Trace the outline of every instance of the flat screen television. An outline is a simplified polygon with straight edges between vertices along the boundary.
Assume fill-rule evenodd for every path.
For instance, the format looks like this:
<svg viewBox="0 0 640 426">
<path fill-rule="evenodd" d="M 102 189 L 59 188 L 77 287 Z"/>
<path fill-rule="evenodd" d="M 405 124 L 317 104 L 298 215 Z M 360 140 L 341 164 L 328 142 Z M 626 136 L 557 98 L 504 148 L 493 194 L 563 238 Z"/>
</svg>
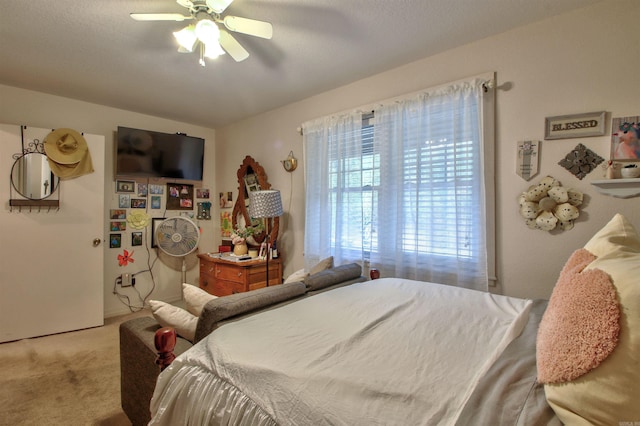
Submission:
<svg viewBox="0 0 640 426">
<path fill-rule="evenodd" d="M 116 178 L 160 178 L 178 180 L 202 181 L 203 175 L 204 151 L 204 139 L 185 135 L 180 133 L 171 134 L 118 126 L 117 130 L 116 167 Z"/>
</svg>

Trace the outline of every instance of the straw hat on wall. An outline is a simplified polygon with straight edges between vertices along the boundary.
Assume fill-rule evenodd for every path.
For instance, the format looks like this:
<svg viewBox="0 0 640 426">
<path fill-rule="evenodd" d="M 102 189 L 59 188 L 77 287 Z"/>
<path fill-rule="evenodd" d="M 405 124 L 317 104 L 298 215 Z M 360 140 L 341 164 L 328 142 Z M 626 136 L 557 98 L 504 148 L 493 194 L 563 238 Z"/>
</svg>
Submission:
<svg viewBox="0 0 640 426">
<path fill-rule="evenodd" d="M 70 179 L 94 172 L 89 150 L 85 139 L 80 133 L 72 129 L 64 128 L 60 128 L 52 131 L 44 140 L 44 149 L 48 158 L 48 162 L 53 173 L 61 179 Z"/>
</svg>

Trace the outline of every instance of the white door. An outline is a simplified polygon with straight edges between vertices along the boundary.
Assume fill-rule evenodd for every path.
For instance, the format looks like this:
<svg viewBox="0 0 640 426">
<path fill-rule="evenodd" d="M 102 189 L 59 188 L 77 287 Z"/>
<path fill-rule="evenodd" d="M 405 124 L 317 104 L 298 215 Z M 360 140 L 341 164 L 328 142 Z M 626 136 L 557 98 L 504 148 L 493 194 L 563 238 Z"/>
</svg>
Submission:
<svg viewBox="0 0 640 426">
<path fill-rule="evenodd" d="M 9 198 L 20 198 L 14 190 L 10 190 L 10 175 L 14 160 L 13 155 L 22 152 L 21 126 L 0 124 L 0 181 L 0 199 L 2 203 L 0 239 L 0 342 L 3 342 L 104 325 L 103 310 L 104 212 L 104 173 L 105 141 L 102 135 L 84 135 L 92 158 L 94 173 L 61 182 L 57 194 L 51 196 L 60 200 L 60 210 L 34 207 L 22 207 L 22 212 L 9 206 Z M 25 146 L 34 139 L 42 141 L 52 130 L 27 127 L 24 131 Z"/>
</svg>

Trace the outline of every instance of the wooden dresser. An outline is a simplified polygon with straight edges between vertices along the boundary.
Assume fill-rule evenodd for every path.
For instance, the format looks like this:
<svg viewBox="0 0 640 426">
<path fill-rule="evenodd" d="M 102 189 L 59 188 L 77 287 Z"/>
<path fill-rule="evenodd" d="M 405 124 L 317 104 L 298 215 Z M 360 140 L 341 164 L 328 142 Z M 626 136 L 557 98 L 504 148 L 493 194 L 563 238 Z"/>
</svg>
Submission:
<svg viewBox="0 0 640 426">
<path fill-rule="evenodd" d="M 254 260 L 238 262 L 226 260 L 219 257 L 218 253 L 197 254 L 200 261 L 199 287 L 211 294 L 218 296 L 222 296 L 234 294 L 262 288 L 266 286 L 266 261 L 262 260 Z M 282 284 L 282 267 L 281 258 L 269 260 L 269 286 Z"/>
</svg>

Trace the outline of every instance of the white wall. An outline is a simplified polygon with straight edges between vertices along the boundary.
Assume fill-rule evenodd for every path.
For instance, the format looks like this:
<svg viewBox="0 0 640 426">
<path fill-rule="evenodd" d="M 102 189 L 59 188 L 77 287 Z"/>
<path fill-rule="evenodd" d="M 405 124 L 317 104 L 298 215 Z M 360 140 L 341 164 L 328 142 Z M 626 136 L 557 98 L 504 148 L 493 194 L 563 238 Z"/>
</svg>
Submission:
<svg viewBox="0 0 640 426">
<path fill-rule="evenodd" d="M 217 151 L 216 178 L 219 190 L 236 190 L 235 172 L 245 155 L 252 155 L 265 169 L 273 188 L 281 190 L 286 213 L 281 222 L 279 245 L 285 260 L 285 276 L 303 267 L 304 207 L 304 168 L 301 164 L 293 174 L 285 172 L 280 163 L 292 149 L 297 158 L 302 158 L 302 139 L 295 129 L 305 121 L 484 72 L 495 71 L 498 79 L 496 160 L 498 291 L 508 295 L 548 299 L 562 265 L 573 251 L 580 247 L 618 211 L 625 215 L 640 229 L 640 198 L 620 199 L 600 195 L 589 182 L 603 178 L 604 172 L 598 168 L 581 181 L 556 164 L 580 142 L 606 159 L 609 159 L 609 136 L 542 142 L 539 176 L 528 182 L 515 175 L 516 142 L 520 140 L 544 140 L 544 117 L 606 110 L 614 116 L 640 115 L 638 72 L 640 68 L 640 53 L 637 18 L 640 13 L 640 1 L 609 1 L 520 28 L 398 68 L 231 125 L 217 130 Z M 581 215 L 574 229 L 563 233 L 550 233 L 528 229 L 518 214 L 517 196 L 546 175 L 551 175 L 567 186 L 583 191 L 586 195 Z"/>
<path fill-rule="evenodd" d="M 104 309 L 106 317 L 128 312 L 128 308 L 113 294 L 114 279 L 124 272 L 134 273 L 147 269 L 147 259 L 152 263 L 156 256 L 154 248 L 149 253 L 142 247 L 131 247 L 131 229 L 123 232 L 121 249 L 110 249 L 108 243 L 109 228 L 108 209 L 118 207 L 118 197 L 114 190 L 114 135 L 118 125 L 170 133 L 182 132 L 205 139 L 205 168 L 202 186 L 214 190 L 215 130 L 108 107 L 6 86 L 0 85 L 0 122 L 4 123 L 46 128 L 70 127 L 85 133 L 104 135 L 106 143 L 105 211 L 95 213 L 105 215 L 104 237 Z M 181 299 L 181 261 L 162 255 L 153 267 L 155 286 L 151 298 L 161 300 L 172 301 Z M 213 236 L 213 228 L 219 224 L 215 215 L 211 221 L 198 221 L 203 231 L 200 247 L 201 252 L 213 251 L 217 245 Z M 187 282 L 197 283 L 199 271 L 196 254 L 187 257 Z M 148 273 L 143 273 L 136 277 L 136 289 L 145 296 L 154 286 Z M 118 264 L 117 255 L 122 254 L 123 249 L 134 250 L 135 263 L 122 268 Z M 120 289 L 134 303 L 139 304 L 138 296 L 132 288 Z M 147 210 L 151 215 L 159 216 L 165 210 Z M 25 264 L 17 267 L 31 267 L 28 255 L 24 255 Z M 6 171 L 5 177 L 7 186 L 10 172 Z M 0 256 L 3 249 L 9 251 L 10 247 L 0 247 Z M 20 147 L 16 146 L 14 151 L 19 153 Z M 217 205 L 215 197 L 210 200 Z M 8 204 L 2 207 L 8 211 Z M 32 239 L 37 242 L 37 235 Z M 171 215 L 178 212 L 167 212 Z"/>
</svg>

